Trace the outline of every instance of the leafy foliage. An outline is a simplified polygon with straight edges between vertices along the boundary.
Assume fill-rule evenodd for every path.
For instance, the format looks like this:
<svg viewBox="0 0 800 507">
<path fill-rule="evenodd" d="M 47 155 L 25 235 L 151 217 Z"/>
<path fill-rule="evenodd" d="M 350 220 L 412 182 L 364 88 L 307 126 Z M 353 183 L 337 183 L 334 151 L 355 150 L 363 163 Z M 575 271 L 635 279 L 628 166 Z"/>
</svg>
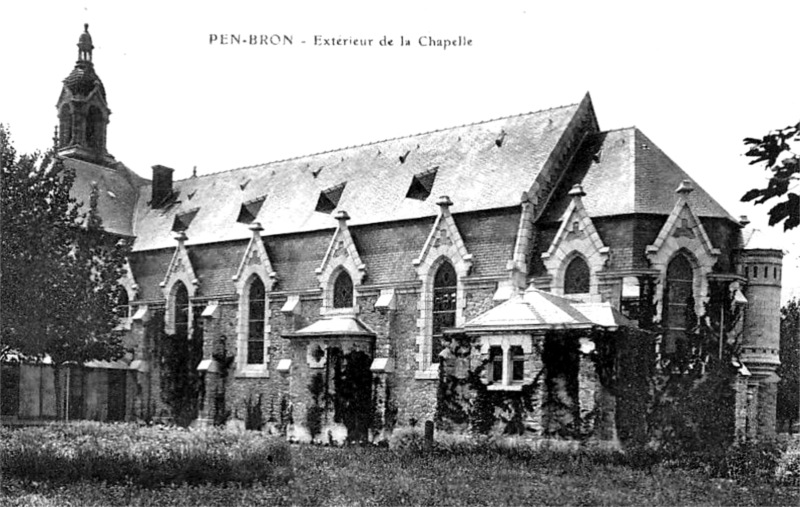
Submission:
<svg viewBox="0 0 800 507">
<path fill-rule="evenodd" d="M 0 328 L 1 357 L 12 351 L 31 358 L 51 357 L 56 368 L 67 361 L 81 363 L 92 360 L 116 360 L 126 352 L 116 329 L 120 319 L 115 310 L 129 245 L 124 239 L 105 233 L 97 210 L 98 188 L 92 189 L 89 203 L 79 203 L 69 194 L 76 177 L 50 149 L 47 153 L 17 156 L 6 127 L 0 126 L 0 220 L 2 220 L 0 306 L 3 324 Z M 57 386 L 57 398 L 61 394 Z"/>
<path fill-rule="evenodd" d="M 245 401 L 245 428 L 249 430 L 261 431 L 263 428 L 265 423 L 263 415 L 262 404 L 262 394 L 258 395 L 257 401 L 253 401 L 251 393 Z"/>
<path fill-rule="evenodd" d="M 752 201 L 756 204 L 761 204 L 773 198 L 777 198 L 786 195 L 786 199 L 775 204 L 769 212 L 769 225 L 774 225 L 784 220 L 784 231 L 800 226 L 800 198 L 790 185 L 800 178 L 800 158 L 793 145 L 800 142 L 800 123 L 770 133 L 762 138 L 744 138 L 744 144 L 749 147 L 745 155 L 754 159 L 750 161 L 750 165 L 764 163 L 767 170 L 773 172 L 765 188 L 749 190 L 742 198 L 742 202 Z"/>
<path fill-rule="evenodd" d="M 677 452 L 724 452 L 735 439 L 735 385 L 738 373 L 742 311 L 733 302 L 733 295 L 726 283 L 711 283 L 710 296 L 703 315 L 686 322 L 695 322 L 686 332 L 682 347 L 677 347 L 674 353 L 661 355 L 659 362 L 660 369 L 652 378 L 652 407 L 648 416 L 651 439 L 659 445 Z"/>
<path fill-rule="evenodd" d="M 450 335 L 445 339 L 444 348 L 440 358 L 439 382 L 437 392 L 436 423 L 441 430 L 462 430 L 468 428 L 476 435 L 486 435 L 494 431 L 499 431 L 506 435 L 520 435 L 526 431 L 524 421 L 527 416 L 540 409 L 541 401 L 539 390 L 547 372 L 544 368 L 538 371 L 531 382 L 522 386 L 519 391 L 490 391 L 484 381 L 489 359 L 483 359 L 467 368 L 462 365 L 470 363 L 473 350 L 480 350 L 480 346 L 471 338 L 464 335 Z"/>
<path fill-rule="evenodd" d="M 348 432 L 347 439 L 351 442 L 366 442 L 368 438 L 368 431 L 374 420 L 372 393 L 372 374 L 370 370 L 371 361 L 369 355 L 364 352 L 356 350 L 346 353 L 337 348 L 332 348 L 330 357 L 333 364 L 334 373 L 333 377 L 335 393 L 334 400 L 334 422 L 341 423 L 346 427 Z"/>
<path fill-rule="evenodd" d="M 164 331 L 164 309 L 158 309 L 147 323 L 147 332 L 155 345 L 158 363 L 160 364 L 160 377 L 161 399 L 170 409 L 172 417 L 176 424 L 186 427 L 197 418 L 204 382 L 196 368 L 202 359 L 202 328 L 199 324 L 199 312 L 195 312 L 195 319 L 191 339 L 177 335 L 167 335 Z"/>
<path fill-rule="evenodd" d="M 327 391 L 324 379 L 322 373 L 317 373 L 312 375 L 308 386 L 308 390 L 312 397 L 313 404 L 307 408 L 306 419 L 306 424 L 312 439 L 320 434 L 322 427 L 322 420 L 325 410 L 320 404 L 321 398 Z"/>
<path fill-rule="evenodd" d="M 781 310 L 780 345 L 780 358 L 781 364 L 777 372 L 781 379 L 778 385 L 777 413 L 778 425 L 789 429 L 797 422 L 800 415 L 800 301 L 793 299 L 786 304 Z"/>
</svg>

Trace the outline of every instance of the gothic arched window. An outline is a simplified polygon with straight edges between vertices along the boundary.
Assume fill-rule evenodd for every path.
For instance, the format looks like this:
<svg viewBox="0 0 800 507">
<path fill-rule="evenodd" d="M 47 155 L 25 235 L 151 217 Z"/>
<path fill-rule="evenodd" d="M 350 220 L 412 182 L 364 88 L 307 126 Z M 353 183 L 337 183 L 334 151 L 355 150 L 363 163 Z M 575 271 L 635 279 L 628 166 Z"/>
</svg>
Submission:
<svg viewBox="0 0 800 507">
<path fill-rule="evenodd" d="M 181 282 L 177 282 L 174 291 L 174 326 L 175 336 L 182 339 L 188 339 L 189 319 L 190 305 L 188 292 L 186 286 Z"/>
<path fill-rule="evenodd" d="M 353 283 L 349 274 L 343 270 L 337 277 L 334 284 L 333 303 L 333 308 L 349 308 L 353 307 Z"/>
<path fill-rule="evenodd" d="M 262 364 L 264 361 L 264 337 L 266 305 L 266 297 L 264 284 L 258 276 L 254 276 L 249 286 L 248 297 L 247 364 Z"/>
<path fill-rule="evenodd" d="M 119 286 L 117 290 L 116 299 L 115 313 L 119 319 L 127 319 L 130 315 L 130 307 L 128 294 L 124 287 Z"/>
<path fill-rule="evenodd" d="M 62 148 L 70 145 L 72 140 L 72 116 L 69 105 L 66 104 L 62 106 L 59 115 L 59 143 Z"/>
<path fill-rule="evenodd" d="M 590 292 L 590 271 L 587 263 L 582 257 L 578 256 L 573 259 L 567 266 L 564 277 L 564 294 L 585 294 Z"/>
<path fill-rule="evenodd" d="M 667 267 L 666 286 L 663 310 L 667 329 L 665 353 L 673 353 L 685 339 L 685 334 L 687 327 L 691 326 L 694 313 L 693 282 L 693 269 L 690 261 L 685 254 L 679 252 L 670 262 Z"/>
<path fill-rule="evenodd" d="M 434 360 L 443 349 L 443 330 L 449 328 L 455 327 L 456 321 L 457 276 L 453 265 L 449 262 L 445 261 L 438 269 L 434 277 L 433 294 L 432 356 Z"/>
<path fill-rule="evenodd" d="M 86 143 L 91 148 L 98 149 L 102 149 L 104 144 L 103 120 L 103 116 L 99 108 L 92 106 L 89 111 L 86 121 Z"/>
</svg>

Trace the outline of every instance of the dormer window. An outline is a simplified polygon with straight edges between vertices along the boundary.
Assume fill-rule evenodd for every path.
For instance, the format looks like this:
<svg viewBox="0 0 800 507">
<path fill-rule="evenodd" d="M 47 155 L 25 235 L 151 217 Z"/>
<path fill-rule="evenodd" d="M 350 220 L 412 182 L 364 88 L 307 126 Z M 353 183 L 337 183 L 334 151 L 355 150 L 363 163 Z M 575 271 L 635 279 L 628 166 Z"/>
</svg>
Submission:
<svg viewBox="0 0 800 507">
<path fill-rule="evenodd" d="M 414 199 L 423 200 L 427 199 L 431 193 L 438 169 L 438 166 L 428 170 L 417 174 L 412 177 L 412 182 L 405 197 Z"/>
<path fill-rule="evenodd" d="M 173 232 L 185 232 L 189 227 L 192 221 L 195 217 L 200 208 L 195 208 L 195 209 L 182 213 L 177 214 L 174 219 L 172 229 Z"/>
<path fill-rule="evenodd" d="M 240 212 L 237 218 L 237 222 L 247 224 L 249 224 L 255 221 L 265 200 L 266 196 L 262 196 L 243 203 L 240 208 Z"/>
<path fill-rule="evenodd" d="M 315 211 L 330 214 L 337 206 L 347 182 L 342 182 L 344 183 L 326 189 L 321 192 L 316 206 Z"/>
</svg>

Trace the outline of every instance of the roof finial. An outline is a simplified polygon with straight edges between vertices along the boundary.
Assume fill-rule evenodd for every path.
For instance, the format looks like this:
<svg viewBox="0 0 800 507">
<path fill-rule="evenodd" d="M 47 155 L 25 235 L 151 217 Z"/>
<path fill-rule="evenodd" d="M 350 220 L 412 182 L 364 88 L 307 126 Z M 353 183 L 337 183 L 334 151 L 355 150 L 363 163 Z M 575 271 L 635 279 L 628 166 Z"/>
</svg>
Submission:
<svg viewBox="0 0 800 507">
<path fill-rule="evenodd" d="M 92 56 L 93 45 L 91 37 L 88 31 L 88 23 L 84 23 L 84 32 L 80 36 L 78 44 L 79 52 L 79 61 L 87 61 L 91 62 Z"/>
</svg>

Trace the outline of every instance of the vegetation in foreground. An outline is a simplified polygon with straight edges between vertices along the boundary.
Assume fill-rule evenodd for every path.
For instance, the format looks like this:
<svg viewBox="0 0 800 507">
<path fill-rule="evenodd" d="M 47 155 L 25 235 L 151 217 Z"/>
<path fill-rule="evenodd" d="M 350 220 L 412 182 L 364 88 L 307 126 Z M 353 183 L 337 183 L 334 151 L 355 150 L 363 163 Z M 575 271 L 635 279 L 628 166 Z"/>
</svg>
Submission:
<svg viewBox="0 0 800 507">
<path fill-rule="evenodd" d="M 237 475 L 206 474 L 202 481 L 193 481 L 190 475 L 175 475 L 176 466 L 201 468 L 222 456 L 222 451 L 202 452 L 203 445 L 214 450 L 216 441 L 233 450 L 245 445 L 278 445 L 274 449 L 287 448 L 258 432 L 191 431 L 175 429 L 137 428 L 127 425 L 84 425 L 3 431 L 0 442 L 3 477 L 0 486 L 0 502 L 4 505 L 73 506 L 129 505 L 431 505 L 798 505 L 800 493 L 796 479 L 780 481 L 770 472 L 759 471 L 760 464 L 770 461 L 769 454 L 753 454 L 756 448 L 722 458 L 730 462 L 729 472 L 739 471 L 738 480 L 713 478 L 718 463 L 662 461 L 656 453 L 626 454 L 598 449 L 532 449 L 510 442 L 487 441 L 477 442 L 445 436 L 430 449 L 417 433 L 400 431 L 391 448 L 353 447 L 338 448 L 303 445 L 291 447 L 291 472 L 278 481 L 268 468 L 265 476 L 254 478 L 252 467 L 289 459 L 273 452 L 274 458 L 239 463 L 251 467 L 251 471 L 236 470 L 255 480 L 242 482 Z M 31 436 L 30 431 L 51 432 L 49 439 L 61 439 L 62 446 L 55 447 L 39 440 L 42 449 L 78 449 L 63 445 L 69 439 L 82 442 L 81 447 L 95 448 L 94 440 L 108 440 L 106 449 L 124 454 L 152 438 L 153 449 L 160 447 L 164 456 L 174 456 L 180 451 L 188 466 L 175 459 L 165 460 L 171 479 L 147 484 L 132 474 L 124 478 L 59 479 L 56 467 L 49 476 L 25 477 L 18 473 L 20 462 L 9 460 L 8 448 Z M 115 446 L 109 437 L 114 433 L 120 435 Z M 57 451 L 67 456 L 79 451 Z M 49 461 L 52 466 L 61 466 L 58 461 Z"/>
</svg>

